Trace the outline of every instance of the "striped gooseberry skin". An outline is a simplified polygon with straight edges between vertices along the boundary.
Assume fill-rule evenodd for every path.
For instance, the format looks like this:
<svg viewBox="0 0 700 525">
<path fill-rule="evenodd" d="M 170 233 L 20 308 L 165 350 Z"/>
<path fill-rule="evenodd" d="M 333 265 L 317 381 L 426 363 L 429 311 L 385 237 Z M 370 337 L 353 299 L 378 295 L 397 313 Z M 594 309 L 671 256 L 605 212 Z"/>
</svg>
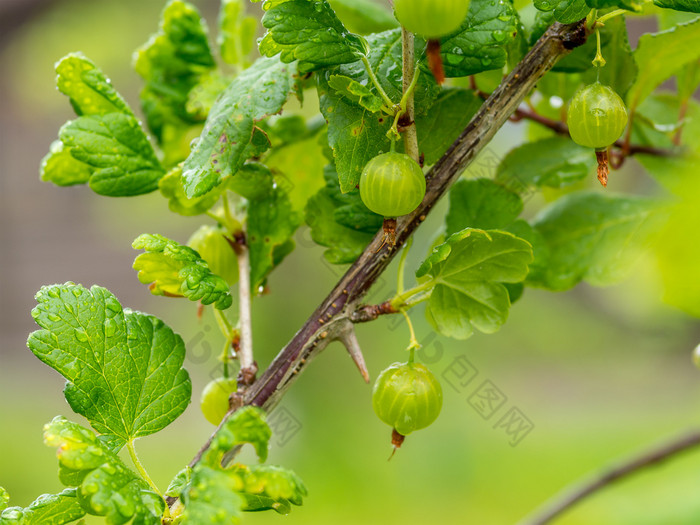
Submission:
<svg viewBox="0 0 700 525">
<path fill-rule="evenodd" d="M 410 213 L 416 209 L 425 196 L 426 186 L 425 178 L 421 168 L 415 161 L 405 154 L 390 152 L 378 156 L 369 161 L 362 173 L 360 181 L 360 194 L 363 202 L 369 209 L 378 214 L 390 218 L 402 216 Z"/>
<path fill-rule="evenodd" d="M 598 149 L 606 148 L 615 142 L 622 134 L 627 124 L 628 118 L 627 110 L 623 101 L 617 93 L 609 87 L 597 82 L 585 87 L 578 91 L 572 99 L 567 112 L 567 122 L 572 139 L 578 144 L 587 147 Z"/>
<path fill-rule="evenodd" d="M 391 426 L 402 436 L 406 436 L 412 432 L 426 427 L 433 423 L 441 411 L 443 398 L 442 389 L 437 379 L 425 366 L 415 363 L 394 363 L 380 374 L 374 386 L 372 398 L 372 403 L 376 414 L 382 421 Z"/>
<path fill-rule="evenodd" d="M 436 39 L 456 31 L 467 16 L 470 0 L 394 0 L 395 17 L 409 31 L 430 39 Z"/>
</svg>

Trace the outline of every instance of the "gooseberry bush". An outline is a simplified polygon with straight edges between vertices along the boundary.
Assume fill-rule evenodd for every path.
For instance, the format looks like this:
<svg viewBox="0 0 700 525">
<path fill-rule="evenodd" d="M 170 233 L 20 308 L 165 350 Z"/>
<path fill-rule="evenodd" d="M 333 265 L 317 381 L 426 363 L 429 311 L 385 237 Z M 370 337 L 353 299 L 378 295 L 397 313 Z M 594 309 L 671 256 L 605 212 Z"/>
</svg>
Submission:
<svg viewBox="0 0 700 525">
<path fill-rule="evenodd" d="M 71 408 L 89 422 L 91 429 L 59 416 L 44 427 L 44 443 L 56 449 L 63 493 L 42 496 L 26 508 L 9 506 L 9 494 L 0 488 L 0 524 L 73 524 L 87 515 L 103 516 L 107 524 L 177 524 L 240 523 L 246 511 L 274 510 L 284 515 L 306 498 L 308 489 L 292 471 L 265 463 L 271 432 L 265 418 L 307 365 L 331 341 L 343 342 L 366 381 L 370 379 L 353 326 L 386 315 L 404 315 L 410 334 L 407 347 L 398 340 L 373 388 L 372 408 L 392 431 L 380 446 L 400 446 L 408 434 L 427 427 L 441 414 L 442 392 L 439 381 L 417 357 L 418 344 L 407 312 L 422 305 L 433 329 L 444 337 L 467 339 L 477 331 L 490 334 L 502 328 L 512 306 L 530 286 L 561 292 L 584 282 L 601 286 L 617 283 L 642 251 L 657 258 L 667 301 L 692 315 L 700 315 L 699 269 L 685 243 L 700 226 L 693 167 L 700 157 L 700 105 L 692 98 L 700 82 L 700 4 L 690 0 L 481 0 L 394 0 L 395 14 L 385 3 L 368 0 L 222 0 L 217 30 L 210 30 L 194 6 L 182 0 L 169 1 L 155 33 L 134 55 L 134 68 L 144 81 L 139 103 L 144 122 L 97 65 L 77 51 L 56 62 L 57 85 L 75 111 L 41 163 L 41 179 L 59 186 L 86 185 L 104 197 L 130 197 L 159 191 L 172 213 L 200 219 L 201 225 L 185 243 L 151 232 L 134 239 L 136 277 L 155 295 L 192 301 L 191 308 L 212 309 L 223 334 L 223 374 L 195 396 L 216 431 L 166 489 L 155 485 L 137 455 L 135 442 L 170 425 L 190 404 L 193 394 L 184 362 L 187 350 L 179 334 L 157 318 L 125 307 L 109 289 L 69 282 L 42 287 L 31 314 L 40 328 L 29 336 L 28 349 L 67 380 L 64 395 Z M 250 303 L 265 291 L 270 272 L 282 272 L 298 229 L 307 227 L 329 263 L 350 266 L 332 291 L 272 363 L 257 363 L 253 351 Z M 447 211 L 411 286 L 404 283 L 411 238 L 442 196 L 448 201 Z M 522 130 L 527 140 L 504 155 L 489 177 L 471 177 L 466 170 L 504 125 Z M 399 253 L 397 292 L 379 304 L 362 304 L 363 297 Z M 642 35 L 632 49 L 626 23 L 638 16 L 657 19 L 660 31 Z M 261 464 L 243 465 L 235 457 L 244 444 L 253 445 Z M 297 108 L 318 97 L 320 114 L 309 118 Z M 126 449 L 131 465 L 118 454 Z"/>
</svg>

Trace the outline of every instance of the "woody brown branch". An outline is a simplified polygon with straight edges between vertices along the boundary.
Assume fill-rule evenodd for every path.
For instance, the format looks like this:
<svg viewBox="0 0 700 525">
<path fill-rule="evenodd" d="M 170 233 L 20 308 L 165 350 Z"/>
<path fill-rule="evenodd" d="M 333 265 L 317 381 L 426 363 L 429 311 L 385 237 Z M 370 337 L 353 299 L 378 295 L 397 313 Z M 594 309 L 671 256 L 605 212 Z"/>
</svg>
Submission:
<svg viewBox="0 0 700 525">
<path fill-rule="evenodd" d="M 326 298 L 260 377 L 246 392 L 245 404 L 259 406 L 269 411 L 275 407 L 288 387 L 294 383 L 305 366 L 325 348 L 330 340 L 335 340 L 355 311 L 359 302 L 387 267 L 400 248 L 422 223 L 438 201 L 513 114 L 542 77 L 561 58 L 585 42 L 587 37 L 583 20 L 575 24 L 565 25 L 555 23 L 550 27 L 518 65 L 485 102 L 460 136 L 426 176 L 427 188 L 425 199 L 414 212 L 398 220 L 395 247 L 381 247 L 383 235 L 379 232 Z M 195 465 L 210 445 L 211 437 L 189 465 Z"/>
<path fill-rule="evenodd" d="M 366 305 L 358 307 L 350 316 L 350 320 L 354 323 L 363 323 L 372 321 L 383 315 L 399 313 L 400 311 L 391 304 L 389 300 L 380 304 L 374 305 Z"/>
</svg>

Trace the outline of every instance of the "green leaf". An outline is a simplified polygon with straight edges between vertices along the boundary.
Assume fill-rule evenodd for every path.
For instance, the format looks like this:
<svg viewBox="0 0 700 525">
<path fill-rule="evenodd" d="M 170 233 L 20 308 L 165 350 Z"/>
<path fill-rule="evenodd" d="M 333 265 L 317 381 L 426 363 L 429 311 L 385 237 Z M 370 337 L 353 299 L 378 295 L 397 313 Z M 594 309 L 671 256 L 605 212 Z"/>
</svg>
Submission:
<svg viewBox="0 0 700 525">
<path fill-rule="evenodd" d="M 57 77 L 56 81 L 59 91 L 68 96 L 77 115 L 104 115 L 108 113 L 123 113 L 133 116 L 133 113 L 119 93 L 113 88 L 111 82 L 94 63 L 80 53 L 71 53 L 60 60 L 56 65 Z"/>
<path fill-rule="evenodd" d="M 686 101 L 685 116 L 679 128 L 679 117 L 682 103 L 677 95 L 661 92 L 650 96 L 640 105 L 634 123 L 632 136 L 634 143 L 664 148 L 674 148 L 673 137 L 680 129 L 683 148 L 677 155 L 670 157 L 662 157 L 651 155 L 638 155 L 636 159 L 655 180 L 665 188 L 677 195 L 683 197 L 687 191 L 686 179 L 693 178 L 692 174 L 700 161 L 700 104 L 692 99 Z"/>
<path fill-rule="evenodd" d="M 9 494 L 4 487 L 0 487 L 0 512 L 7 508 L 10 498 Z"/>
<path fill-rule="evenodd" d="M 180 145 L 192 126 L 201 120 L 198 116 L 189 114 L 186 107 L 189 91 L 200 82 L 200 77 L 207 74 L 216 66 L 207 39 L 207 31 L 199 12 L 191 4 L 178 0 L 171 0 L 162 11 L 159 31 L 134 53 L 134 69 L 146 82 L 141 94 L 142 107 L 149 127 L 166 153 L 166 164 L 170 165 L 181 161 L 188 151 Z"/>
<path fill-rule="evenodd" d="M 138 271 L 138 278 L 144 284 L 150 284 L 150 289 L 153 294 L 187 298 L 193 301 L 198 301 L 206 305 L 214 303 L 216 308 L 221 310 L 230 308 L 232 301 L 227 280 L 211 272 L 208 265 L 195 250 L 158 234 L 141 234 L 132 244 L 133 249 L 142 249 L 147 252 L 136 257 L 132 268 Z"/>
<path fill-rule="evenodd" d="M 294 66 L 284 64 L 273 58 L 261 58 L 232 82 L 219 98 L 210 112 L 202 136 L 185 162 L 183 169 L 186 195 L 191 198 L 201 196 L 210 191 L 228 177 L 235 174 L 247 159 L 260 154 L 260 149 L 268 147 L 269 143 L 263 133 L 256 126 L 257 122 L 281 110 L 289 94 L 294 88 Z M 263 135 L 262 146 L 259 135 Z"/>
<path fill-rule="evenodd" d="M 66 148 L 61 140 L 55 140 L 50 147 L 50 151 L 42 160 L 40 170 L 40 177 L 42 181 L 51 182 L 59 186 L 69 186 L 88 183 L 94 169 L 72 156 L 69 148 Z"/>
<path fill-rule="evenodd" d="M 265 163 L 273 173 L 276 184 L 286 190 L 295 211 L 303 211 L 309 199 L 324 186 L 324 167 L 327 161 L 324 155 L 323 147 L 315 136 L 306 140 L 295 142 L 275 149 L 270 155 L 265 158 Z M 236 180 L 235 176 L 232 181 Z"/>
<path fill-rule="evenodd" d="M 556 290 L 567 290 L 583 280 L 593 285 L 602 286 L 617 282 L 623 277 L 656 228 L 659 204 L 647 198 L 586 192 L 577 192 L 562 197 L 541 211 L 532 224 L 544 239 L 550 252 L 547 266 L 538 270 L 533 268 L 528 279 L 529 284 Z"/>
<path fill-rule="evenodd" d="M 700 246 L 695 241 L 700 223 L 700 215 L 698 211 L 697 198 L 700 186 L 695 175 L 697 168 L 697 162 L 690 164 L 680 173 L 681 181 L 677 189 L 680 197 L 671 207 L 668 219 L 663 225 L 658 242 L 654 248 L 660 276 L 663 287 L 663 297 L 664 301 L 695 317 L 700 317 L 700 267 L 697 262 L 700 255 Z"/>
<path fill-rule="evenodd" d="M 218 201 L 220 197 L 220 191 L 212 191 L 200 197 L 188 198 L 184 190 L 182 176 L 182 168 L 179 164 L 167 174 L 159 180 L 158 185 L 162 196 L 168 199 L 168 206 L 171 211 L 184 216 L 194 216 L 204 214 L 214 206 Z M 222 185 L 221 190 L 225 189 Z"/>
<path fill-rule="evenodd" d="M 680 24 L 674 28 L 657 33 L 642 35 L 634 55 L 639 71 L 637 78 L 627 94 L 626 101 L 633 112 L 643 100 L 660 84 L 685 65 L 700 58 L 700 18 L 685 24 Z"/>
<path fill-rule="evenodd" d="M 546 268 L 549 261 L 549 248 L 542 234 L 526 221 L 522 219 L 518 219 L 502 229 L 526 241 L 532 246 L 533 252 L 533 260 L 529 265 L 529 271 L 528 275 L 536 273 Z M 510 294 L 511 287 L 507 286 Z M 525 283 L 517 283 L 518 286 Z M 511 302 L 513 302 L 512 295 Z"/>
<path fill-rule="evenodd" d="M 338 16 L 349 30 L 361 34 L 377 33 L 398 27 L 398 23 L 390 11 L 381 4 L 373 0 L 328 0 L 331 6 Z"/>
<path fill-rule="evenodd" d="M 577 145 L 568 137 L 555 136 L 534 142 L 526 143 L 510 151 L 499 164 L 496 173 L 496 180 L 514 191 L 525 192 L 532 186 L 543 187 L 561 188 L 574 183 L 586 177 L 590 172 L 595 163 L 595 158 L 590 149 Z"/>
<path fill-rule="evenodd" d="M 696 13 L 700 13 L 700 0 L 654 0 L 654 4 L 659 7 L 671 9 L 679 11 L 691 12 Z"/>
<path fill-rule="evenodd" d="M 87 418 L 95 429 L 120 446 L 128 441 L 154 433 L 166 427 L 180 415 L 190 402 L 191 385 L 188 373 L 182 368 L 185 352 L 183 340 L 161 321 L 149 315 L 123 309 L 113 294 L 104 288 L 95 285 L 89 290 L 79 285 L 68 283 L 64 285 L 43 286 L 36 296 L 38 304 L 32 311 L 33 318 L 42 329 L 31 333 L 27 343 L 32 352 L 42 361 L 56 370 L 68 380 L 64 393 L 72 409 Z"/>
<path fill-rule="evenodd" d="M 242 495 L 245 501 L 243 511 L 253 511 L 274 510 L 280 514 L 289 514 L 292 505 L 302 505 L 303 499 L 308 493 L 303 481 L 292 471 L 278 466 L 259 465 L 250 467 L 240 466 L 235 470 L 235 475 L 241 478 L 243 484 Z"/>
<path fill-rule="evenodd" d="M 464 130 L 471 119 L 481 106 L 482 100 L 475 91 L 456 88 L 444 88 L 428 111 L 423 115 L 417 117 L 416 124 L 419 142 L 419 150 L 424 156 L 425 165 L 431 165 L 437 162 Z"/>
<path fill-rule="evenodd" d="M 644 0 L 637 1 L 631 0 L 586 0 L 586 4 L 593 9 L 603 9 L 611 7 L 617 7 L 636 12 L 642 11 L 644 4 Z"/>
<path fill-rule="evenodd" d="M 241 510 L 253 511 L 272 509 L 282 513 L 288 513 L 292 504 L 301 505 L 302 499 L 307 493 L 302 481 L 292 472 L 279 467 L 267 466 L 246 467 L 237 463 L 227 470 L 221 467 L 224 454 L 236 447 L 248 443 L 253 445 L 261 462 L 266 459 L 271 431 L 264 418 L 264 413 L 256 407 L 248 406 L 233 413 L 213 437 L 211 445 L 198 465 L 194 467 L 191 480 L 182 494 L 185 505 L 184 523 L 195 525 L 202 523 L 239 523 Z M 179 475 L 178 488 L 185 482 L 187 475 Z"/>
<path fill-rule="evenodd" d="M 174 497 L 179 497 L 191 482 L 193 470 L 191 466 L 187 466 L 179 472 L 176 475 L 170 483 L 164 494 L 165 496 Z"/>
<path fill-rule="evenodd" d="M 266 0 L 263 6 L 266 11 L 262 19 L 262 25 L 269 30 L 259 44 L 260 53 L 265 56 L 272 57 L 279 54 L 284 63 L 298 62 L 299 73 L 305 73 L 333 66 L 357 61 L 367 53 L 367 44 L 361 36 L 348 32 L 326 0 Z"/>
<path fill-rule="evenodd" d="M 249 444 L 253 446 L 260 461 L 264 462 L 267 458 L 269 441 L 271 437 L 271 430 L 265 420 L 265 414 L 261 409 L 251 406 L 245 406 L 237 411 L 227 419 L 223 426 L 218 430 L 214 436 L 210 447 L 205 454 L 202 462 L 212 467 L 220 467 L 222 459 L 225 453 L 240 445 Z"/>
<path fill-rule="evenodd" d="M 449 192 L 449 210 L 446 217 L 446 236 L 467 228 L 484 229 L 502 229 L 509 225 L 519 216 L 523 209 L 523 203 L 520 197 L 500 184 L 489 179 L 476 179 L 466 180 L 462 179 L 455 183 Z"/>
<path fill-rule="evenodd" d="M 319 77 L 319 83 L 318 88 L 320 97 L 321 111 L 329 123 L 328 134 L 329 144 L 332 149 L 338 173 L 341 191 L 345 193 L 354 190 L 358 185 L 362 171 L 367 162 L 381 153 L 389 151 L 390 142 L 386 135 L 392 123 L 389 117 L 374 113 L 351 103 L 331 89 L 325 81 Z"/>
<path fill-rule="evenodd" d="M 89 180 L 90 187 L 98 194 L 114 197 L 140 195 L 157 189 L 159 179 L 165 174 L 152 147 L 135 117 L 124 113 L 108 113 L 110 114 L 84 116 L 66 123 L 59 132 L 59 137 L 74 158 L 93 170 Z"/>
<path fill-rule="evenodd" d="M 125 524 L 133 519 L 133 524 L 154 525 L 160 524 L 164 506 L 163 500 L 150 490 L 146 482 L 124 465 L 120 458 L 91 431 L 58 415 L 58 417 L 44 427 L 44 440 L 47 445 L 56 448 L 59 465 L 59 477 L 64 481 L 70 479 L 70 485 L 77 488 L 71 497 L 76 497 L 80 507 L 90 514 L 105 517 L 108 524 L 115 525 Z M 65 511 L 70 510 L 77 513 L 77 508 L 69 501 L 64 500 L 60 506 Z"/>
<path fill-rule="evenodd" d="M 324 253 L 325 258 L 332 264 L 343 264 L 353 262 L 361 253 L 374 236 L 381 226 L 383 218 L 373 213 L 365 207 L 360 198 L 358 190 L 345 194 L 341 193 L 336 172 L 332 166 L 328 166 L 325 172 L 326 186 L 310 199 L 306 207 L 306 222 L 311 229 L 311 238 L 318 244 L 328 248 Z M 358 222 L 363 228 L 355 228 L 350 220 Z"/>
<path fill-rule="evenodd" d="M 438 245 L 415 273 L 418 278 L 429 276 L 434 284 L 426 312 L 427 317 L 436 330 L 444 335 L 458 339 L 465 339 L 473 335 L 474 329 L 487 333 L 494 333 L 506 322 L 510 305 L 509 292 L 502 283 L 517 283 L 524 280 L 528 272 L 528 264 L 533 260 L 532 247 L 527 242 L 508 233 L 495 230 L 487 231 L 467 229 L 451 235 L 444 244 Z"/>
<path fill-rule="evenodd" d="M 163 170 L 150 143 L 133 113 L 105 76 L 90 60 L 79 54 L 70 54 L 56 64 L 58 89 L 68 96 L 79 118 L 64 125 L 59 134 L 62 144 L 56 143 L 52 144 L 50 153 L 42 161 L 41 174 L 42 180 L 47 180 L 62 186 L 86 183 L 98 194 L 110 196 L 131 196 L 153 191 L 163 174 Z"/>
<path fill-rule="evenodd" d="M 198 84 L 194 85 L 187 95 L 186 109 L 188 113 L 199 120 L 205 120 L 220 95 L 228 86 L 234 78 L 224 75 L 217 71 L 212 72 L 201 76 Z M 189 129 L 196 130 L 201 128 L 197 126 Z M 187 147 L 187 152 L 189 153 L 190 144 L 188 142 Z M 195 138 L 198 138 L 200 133 L 198 132 Z"/>
<path fill-rule="evenodd" d="M 226 232 L 220 227 L 207 225 L 203 225 L 191 236 L 187 243 L 190 247 L 196 251 L 208 265 L 212 272 L 224 278 L 231 287 L 238 281 L 239 275 L 237 259 L 234 251 L 226 236 Z"/>
<path fill-rule="evenodd" d="M 370 35 L 367 40 L 370 50 L 367 58 L 378 79 L 378 81 L 390 99 L 396 103 L 400 101 L 403 95 L 403 83 L 402 34 L 400 28 L 381 33 Z M 414 93 L 415 111 L 417 116 L 424 115 L 433 104 L 440 93 L 441 89 L 430 74 L 421 74 L 417 81 Z M 366 69 L 363 63 L 356 62 L 337 67 L 325 74 L 326 81 L 332 74 L 338 74 L 346 76 L 365 86 L 368 86 L 375 95 L 379 94 L 371 83 Z M 426 44 L 421 40 L 416 38 L 416 47 L 419 49 Z M 421 53 L 417 53 L 416 64 L 421 57 Z"/>
<path fill-rule="evenodd" d="M 58 494 L 45 494 L 39 497 L 26 508 L 16 507 L 9 508 L 0 514 L 0 525 L 62 525 L 74 522 L 84 516 L 86 512 L 78 502 L 77 492 L 76 488 L 69 488 Z M 0 511 L 4 508 L 0 505 Z"/>
<path fill-rule="evenodd" d="M 328 85 L 337 91 L 339 95 L 343 96 L 351 102 L 363 108 L 375 113 L 381 110 L 383 106 L 382 99 L 374 94 L 367 86 L 363 85 L 347 76 L 339 75 L 331 75 L 328 80 Z"/>
<path fill-rule="evenodd" d="M 335 75 L 344 76 L 364 86 L 370 86 L 368 75 L 362 63 L 344 65 L 317 76 L 321 112 L 328 122 L 328 140 L 333 152 L 342 191 L 347 192 L 352 191 L 358 184 L 362 170 L 369 160 L 381 153 L 389 151 L 390 142 L 386 135 L 393 121 L 389 116 L 373 112 L 350 100 L 328 85 L 328 80 Z M 393 30 L 367 37 L 371 50 L 368 60 L 384 90 L 390 99 L 398 102 L 402 96 L 402 39 L 400 30 Z M 425 114 L 433 104 L 441 91 L 431 74 L 423 74 L 418 77 L 415 93 L 416 116 L 420 117 Z M 374 87 L 368 88 L 372 94 L 378 95 Z"/>
<path fill-rule="evenodd" d="M 534 0 L 534 4 L 537 9 L 543 11 L 553 11 L 555 20 L 562 23 L 567 24 L 576 22 L 587 16 L 591 8 L 586 4 L 586 0 Z"/>
<path fill-rule="evenodd" d="M 501 69 L 506 65 L 507 55 L 506 48 L 515 38 L 518 28 L 518 17 L 511 1 L 507 0 L 496 2 L 489 0 L 471 0 L 468 16 L 461 27 L 456 33 L 441 40 L 441 51 L 446 77 L 463 77 L 494 69 Z M 423 67 L 427 65 L 427 58 L 423 58 Z"/>
<path fill-rule="evenodd" d="M 220 10 L 218 43 L 220 47 L 222 59 L 226 62 L 244 68 L 250 65 L 249 58 L 252 51 L 258 26 L 257 18 L 246 15 L 247 0 L 222 0 Z"/>
<path fill-rule="evenodd" d="M 274 186 L 269 195 L 263 198 L 249 201 L 246 238 L 250 253 L 251 277 L 251 288 L 256 290 L 263 285 L 267 276 L 282 260 L 293 249 L 292 238 L 303 218 L 300 212 L 294 210 L 288 194 L 282 186 Z"/>
<path fill-rule="evenodd" d="M 240 487 L 240 480 L 227 472 L 209 466 L 197 466 L 194 470 L 191 483 L 188 490 L 182 494 L 185 507 L 182 525 L 193 525 L 223 523 L 235 524 L 239 523 L 244 502 L 238 491 Z"/>
<path fill-rule="evenodd" d="M 601 30 L 601 37 L 605 39 L 605 46 L 601 49 L 607 64 L 602 68 L 590 68 L 584 77 L 588 83 L 598 81 L 609 86 L 623 98 L 636 79 L 638 73 L 638 69 L 629 43 L 626 25 L 624 17 L 619 16 L 605 22 L 604 26 Z M 589 40 L 594 43 L 595 38 Z"/>
</svg>

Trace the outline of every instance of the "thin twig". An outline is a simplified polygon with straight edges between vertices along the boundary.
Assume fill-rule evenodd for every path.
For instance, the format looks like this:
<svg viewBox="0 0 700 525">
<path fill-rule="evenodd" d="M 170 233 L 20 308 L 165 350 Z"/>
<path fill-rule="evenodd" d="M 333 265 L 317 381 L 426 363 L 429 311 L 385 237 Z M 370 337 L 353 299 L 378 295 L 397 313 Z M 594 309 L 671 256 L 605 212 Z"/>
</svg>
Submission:
<svg viewBox="0 0 700 525">
<path fill-rule="evenodd" d="M 237 258 L 239 273 L 239 308 L 240 340 L 239 353 L 240 371 L 238 381 L 240 387 L 244 388 L 250 385 L 254 381 L 257 370 L 257 366 L 254 361 L 251 306 L 251 288 L 249 250 L 244 235 L 240 234 L 235 237 L 234 249 Z"/>
<path fill-rule="evenodd" d="M 359 307 L 351 314 L 350 319 L 353 323 L 363 323 L 376 320 L 379 316 L 384 315 L 400 313 L 400 310 L 393 306 L 390 300 L 388 300 L 380 304 L 374 305 L 366 305 Z"/>
<path fill-rule="evenodd" d="M 700 445 L 700 430 L 695 430 L 657 446 L 611 468 L 565 490 L 556 496 L 530 517 L 524 519 L 517 525 L 544 525 L 550 522 L 574 506 L 580 501 L 619 480 L 646 468 L 662 462 L 680 453 Z"/>
<path fill-rule="evenodd" d="M 398 220 L 395 247 L 383 246 L 383 232 L 379 232 L 322 303 L 253 385 L 246 392 L 245 403 L 273 410 L 282 396 L 312 359 L 318 356 L 331 340 L 338 339 L 361 299 L 385 270 L 399 249 L 421 224 L 439 200 L 515 111 L 541 78 L 562 57 L 585 42 L 587 36 L 582 21 L 572 25 L 553 24 L 537 42 L 519 64 L 486 101 L 457 140 L 427 174 L 426 198 L 413 213 Z M 194 466 L 211 444 L 211 437 L 189 465 Z M 175 499 L 168 499 L 170 505 Z"/>
<path fill-rule="evenodd" d="M 418 162 L 420 162 L 420 156 L 418 144 L 417 131 L 415 123 L 415 108 L 413 91 L 411 88 L 414 79 L 415 69 L 415 39 L 413 34 L 402 27 L 402 48 L 403 88 L 403 94 L 409 93 L 406 106 L 406 111 L 399 121 L 403 132 L 405 153 Z"/>
</svg>

